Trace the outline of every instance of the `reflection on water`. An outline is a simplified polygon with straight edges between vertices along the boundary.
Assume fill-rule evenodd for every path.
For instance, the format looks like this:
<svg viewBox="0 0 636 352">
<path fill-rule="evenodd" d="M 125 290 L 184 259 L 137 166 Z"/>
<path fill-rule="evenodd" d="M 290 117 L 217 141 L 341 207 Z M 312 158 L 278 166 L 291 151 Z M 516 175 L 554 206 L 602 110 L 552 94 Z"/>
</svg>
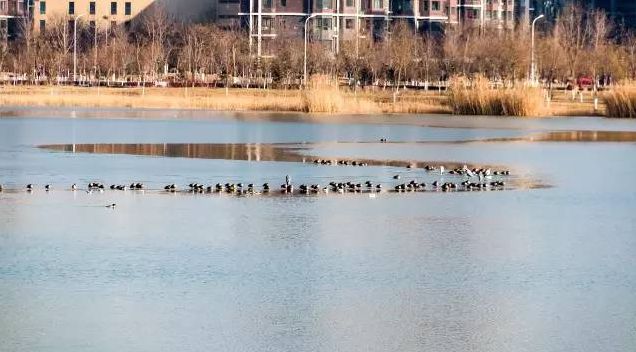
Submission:
<svg viewBox="0 0 636 352">
<path fill-rule="evenodd" d="M 316 144 L 268 144 L 262 143 L 252 144 L 234 143 L 230 144 L 198 143 L 131 144 L 121 143 L 110 143 L 108 144 L 75 144 L 41 145 L 40 148 L 59 151 L 78 153 L 111 154 L 119 154 L 152 156 L 231 160 L 259 161 L 310 162 L 318 160 L 328 160 L 337 166 L 339 158 L 323 157 L 319 159 L 312 159 L 302 152 L 308 150 Z M 442 165 L 448 169 L 461 167 L 465 165 L 473 167 L 471 163 L 463 163 L 443 161 L 417 161 L 362 159 L 349 160 L 340 159 L 342 162 L 346 161 L 349 166 L 365 165 L 370 166 L 385 166 L 423 168 L 428 165 L 436 167 Z M 489 165 L 481 165 L 478 167 L 494 167 Z"/>
<path fill-rule="evenodd" d="M 42 148 L 60 151 L 84 153 L 109 154 L 120 154 L 154 156 L 233 160 L 260 161 L 280 161 L 299 162 L 304 160 L 295 150 L 284 145 L 266 144 L 244 144 L 240 143 L 230 144 L 190 143 L 174 143 L 152 144 L 82 144 L 48 145 L 39 146 Z"/>
<path fill-rule="evenodd" d="M 520 137 L 496 138 L 492 138 L 480 140 L 468 140 L 452 142 L 450 143 L 494 142 L 516 142 L 520 141 L 533 142 L 636 142 L 636 132 L 626 131 L 553 131 L 545 133 L 533 134 Z"/>
<path fill-rule="evenodd" d="M 636 142 L 636 132 L 624 131 L 554 131 L 536 136 L 534 136 L 527 138 L 531 141 L 544 141 L 567 142 Z"/>
</svg>

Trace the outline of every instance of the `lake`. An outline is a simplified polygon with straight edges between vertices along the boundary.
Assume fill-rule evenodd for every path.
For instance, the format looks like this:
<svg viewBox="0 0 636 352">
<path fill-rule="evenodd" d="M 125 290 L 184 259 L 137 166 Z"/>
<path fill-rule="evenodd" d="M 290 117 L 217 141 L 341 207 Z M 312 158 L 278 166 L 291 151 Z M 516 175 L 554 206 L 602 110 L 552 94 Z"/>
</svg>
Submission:
<svg viewBox="0 0 636 352">
<path fill-rule="evenodd" d="M 182 111 L 3 108 L 0 112 L 0 272 L 0 351 L 557 351 L 636 351 L 636 187 L 636 121 L 589 118 L 508 119 L 484 117 L 427 116 L 323 117 L 289 114 L 246 114 Z M 395 184 L 413 179 L 427 183 L 426 192 L 395 192 L 298 195 L 253 195 L 168 193 L 162 187 L 175 182 L 182 190 L 189 183 L 270 183 L 277 189 L 288 174 L 295 184 L 324 184 L 343 181 L 380 183 L 389 191 Z M 464 177 L 423 170 L 422 165 L 465 165 L 511 170 L 503 190 L 443 192 L 430 188 L 433 181 L 462 183 Z M 146 191 L 85 192 L 88 182 L 111 184 L 145 183 Z M 316 158 L 364 160 L 369 166 L 315 165 Z M 32 193 L 23 188 L 34 183 Z M 69 190 L 75 182 L 81 190 Z"/>
</svg>

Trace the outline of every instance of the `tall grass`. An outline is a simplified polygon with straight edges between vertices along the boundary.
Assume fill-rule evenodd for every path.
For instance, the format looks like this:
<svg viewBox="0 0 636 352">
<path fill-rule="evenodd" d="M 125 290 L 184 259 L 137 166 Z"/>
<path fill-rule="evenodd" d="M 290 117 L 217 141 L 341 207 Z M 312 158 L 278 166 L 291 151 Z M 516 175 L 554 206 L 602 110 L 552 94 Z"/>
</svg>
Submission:
<svg viewBox="0 0 636 352">
<path fill-rule="evenodd" d="M 606 117 L 625 118 L 636 118 L 636 86 L 632 85 L 627 85 L 614 88 L 603 96 L 606 104 Z"/>
<path fill-rule="evenodd" d="M 316 75 L 311 77 L 306 88 L 302 93 L 302 102 L 305 112 L 314 113 L 341 113 L 345 106 L 343 94 L 338 88 L 337 84 L 333 82 L 329 77 L 322 75 Z"/>
<path fill-rule="evenodd" d="M 517 116 L 538 116 L 544 113 L 542 92 L 538 89 L 525 87 L 504 88 L 494 89 L 490 87 L 490 83 L 486 78 L 478 77 L 470 81 L 462 77 L 456 77 L 452 79 L 448 95 L 448 103 L 453 113 L 461 115 Z"/>
</svg>

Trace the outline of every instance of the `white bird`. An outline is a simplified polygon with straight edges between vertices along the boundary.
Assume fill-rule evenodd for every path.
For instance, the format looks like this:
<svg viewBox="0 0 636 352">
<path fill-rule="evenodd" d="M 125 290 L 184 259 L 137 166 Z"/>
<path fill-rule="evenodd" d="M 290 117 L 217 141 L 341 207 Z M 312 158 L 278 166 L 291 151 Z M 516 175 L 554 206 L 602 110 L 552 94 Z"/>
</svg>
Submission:
<svg viewBox="0 0 636 352">
<path fill-rule="evenodd" d="M 465 165 L 463 166 L 463 170 L 468 177 L 470 178 L 474 177 L 474 173 Z"/>
<path fill-rule="evenodd" d="M 440 167 L 440 175 L 442 175 L 444 173 L 445 169 L 443 165 L 441 166 Z"/>
</svg>

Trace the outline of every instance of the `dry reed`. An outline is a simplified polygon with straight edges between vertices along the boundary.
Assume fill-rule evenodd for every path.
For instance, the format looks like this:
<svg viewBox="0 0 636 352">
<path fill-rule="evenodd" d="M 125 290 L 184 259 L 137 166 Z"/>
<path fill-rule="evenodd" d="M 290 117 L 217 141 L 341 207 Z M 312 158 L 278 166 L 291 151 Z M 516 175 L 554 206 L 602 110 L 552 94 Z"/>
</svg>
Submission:
<svg viewBox="0 0 636 352">
<path fill-rule="evenodd" d="M 624 86 L 617 87 L 604 94 L 604 98 L 606 106 L 606 117 L 625 118 L 636 118 L 636 86 L 632 85 L 626 85 Z"/>
<path fill-rule="evenodd" d="M 310 79 L 308 86 L 302 93 L 302 102 L 305 112 L 314 113 L 338 113 L 342 111 L 345 105 L 343 94 L 338 88 L 337 84 L 332 82 L 327 76 L 319 75 L 313 75 Z"/>
<path fill-rule="evenodd" d="M 505 88 L 495 89 L 491 88 L 488 80 L 482 77 L 477 77 L 471 81 L 461 77 L 457 77 L 452 79 L 448 95 L 448 103 L 453 113 L 461 115 L 517 116 L 538 116 L 545 112 L 543 108 L 543 97 L 542 93 L 539 89 L 524 87 Z"/>
</svg>

